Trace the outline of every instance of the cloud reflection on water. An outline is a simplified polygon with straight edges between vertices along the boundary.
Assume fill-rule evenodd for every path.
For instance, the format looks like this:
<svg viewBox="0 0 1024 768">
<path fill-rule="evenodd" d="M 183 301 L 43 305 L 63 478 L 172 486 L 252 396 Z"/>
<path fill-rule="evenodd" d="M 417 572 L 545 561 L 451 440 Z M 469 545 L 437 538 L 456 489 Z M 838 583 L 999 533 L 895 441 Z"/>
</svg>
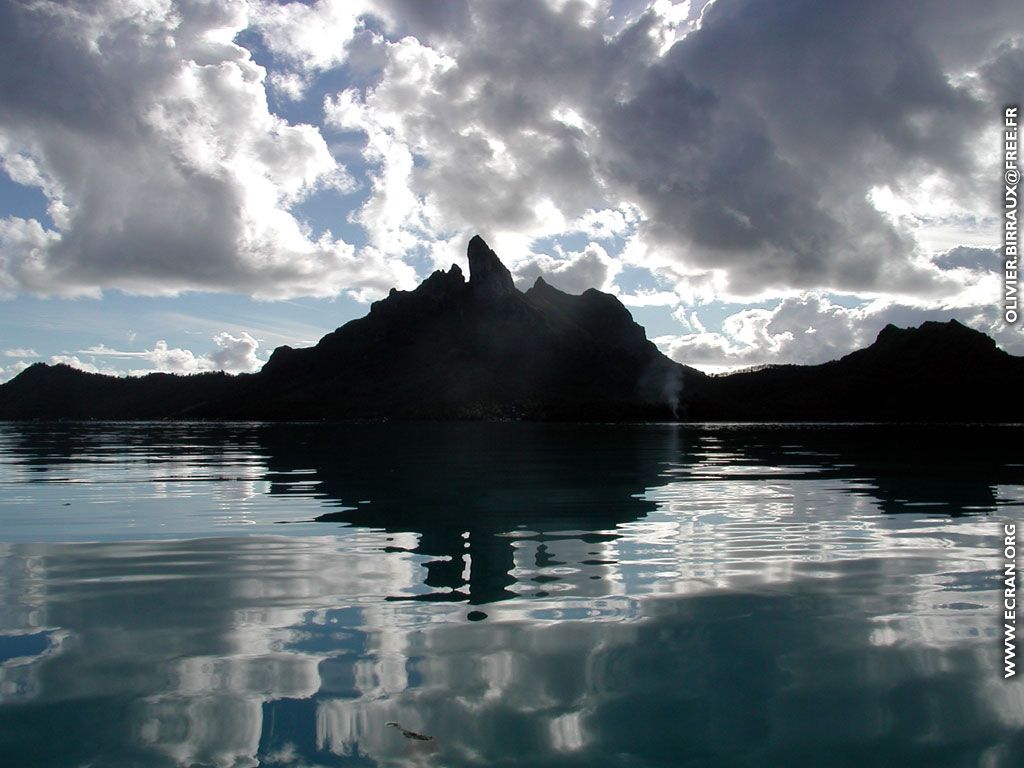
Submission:
<svg viewBox="0 0 1024 768">
<path fill-rule="evenodd" d="M 930 483 L 898 480 L 898 468 L 865 461 L 827 436 L 701 433 L 643 428 L 536 436 L 497 428 L 454 439 L 444 429 L 423 445 L 411 441 L 386 464 L 379 445 L 302 429 L 248 427 L 244 475 L 266 485 L 255 519 L 306 519 L 337 511 L 337 523 L 270 528 L 295 535 L 170 540 L 0 544 L 0 637 L 49 632 L 47 651 L 0 662 L 0 752 L 34 765 L 441 765 L 446 764 L 561 765 L 791 764 L 1016 765 L 1024 754 L 1024 697 L 1000 676 L 996 531 L 992 516 L 886 515 L 936 497 Z M 1019 478 L 993 455 L 945 483 L 960 484 L 965 505 L 1008 514 L 1021 499 Z M 223 432 L 201 432 L 181 462 L 202 458 L 206 478 L 230 471 L 238 459 L 215 447 Z M 193 480 L 192 493 L 222 502 L 217 481 Z M 390 720 L 435 739 L 418 745 L 385 724 Z M 482 623 L 465 620 L 474 608 L 488 614 Z M 910 460 L 901 475 L 913 477 L 919 466 Z M 165 483 L 170 457 L 153 480 Z M 178 500 L 187 515 L 191 495 Z"/>
</svg>

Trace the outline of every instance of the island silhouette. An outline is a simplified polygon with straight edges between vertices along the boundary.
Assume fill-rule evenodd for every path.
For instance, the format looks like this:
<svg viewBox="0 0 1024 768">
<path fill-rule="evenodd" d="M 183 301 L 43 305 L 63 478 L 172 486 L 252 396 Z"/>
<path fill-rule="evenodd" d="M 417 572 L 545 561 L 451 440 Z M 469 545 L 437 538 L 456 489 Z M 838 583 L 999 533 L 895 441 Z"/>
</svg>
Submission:
<svg viewBox="0 0 1024 768">
<path fill-rule="evenodd" d="M 124 378 L 88 373 L 63 365 L 34 364 L 0 388 L 0 420 L 98 419 L 300 420 L 775 421 L 820 421 L 1011 422 L 1021 420 L 1024 360 L 997 348 L 992 338 L 952 320 L 903 329 L 887 325 L 872 345 L 820 366 L 779 365 L 713 377 L 662 355 L 618 298 L 591 288 L 576 296 L 553 287 L 540 276 L 527 292 L 516 289 L 511 273 L 479 235 L 468 242 L 469 280 L 457 265 L 433 273 L 413 291 L 393 290 L 363 317 L 347 323 L 308 348 L 278 347 L 257 374 L 156 374 Z"/>
</svg>

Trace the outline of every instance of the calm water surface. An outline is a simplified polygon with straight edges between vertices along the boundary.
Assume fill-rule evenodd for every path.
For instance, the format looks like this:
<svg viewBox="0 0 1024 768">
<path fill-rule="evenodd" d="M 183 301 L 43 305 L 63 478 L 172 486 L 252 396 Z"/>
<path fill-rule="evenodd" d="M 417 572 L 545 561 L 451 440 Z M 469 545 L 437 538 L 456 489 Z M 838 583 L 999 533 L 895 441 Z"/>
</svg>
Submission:
<svg viewBox="0 0 1024 768">
<path fill-rule="evenodd" d="M 1024 453 L 1017 445 L 1021 428 L 739 427 L 496 425 L 0 425 L 0 765 L 11 766 L 1024 766 L 1024 682 L 1003 680 L 999 579 L 1002 522 L 1024 523 Z"/>
</svg>

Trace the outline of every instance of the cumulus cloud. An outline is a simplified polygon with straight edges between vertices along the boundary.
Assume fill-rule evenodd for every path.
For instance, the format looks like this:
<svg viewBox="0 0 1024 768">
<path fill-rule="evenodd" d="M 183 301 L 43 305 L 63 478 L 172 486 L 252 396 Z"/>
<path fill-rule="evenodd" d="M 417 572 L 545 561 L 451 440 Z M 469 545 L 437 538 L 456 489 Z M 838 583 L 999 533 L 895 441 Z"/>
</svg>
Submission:
<svg viewBox="0 0 1024 768">
<path fill-rule="evenodd" d="M 211 337 L 216 347 L 206 355 L 198 355 L 189 349 L 169 346 L 165 340 L 158 340 L 152 349 L 137 351 L 126 351 L 114 349 L 101 344 L 79 351 L 78 355 L 86 355 L 93 359 L 112 359 L 146 361 L 150 364 L 151 368 L 138 368 L 120 371 L 108 367 L 101 371 L 114 375 L 126 373 L 130 375 L 143 375 L 154 372 L 186 374 L 221 370 L 231 373 L 253 372 L 259 369 L 265 361 L 258 356 L 259 341 L 246 332 L 237 337 L 226 331 Z M 94 363 L 84 362 L 76 356 L 61 356 L 60 360 L 53 358 L 51 362 L 63 362 L 74 367 L 93 372 L 100 371 Z"/>
<path fill-rule="evenodd" d="M 475 232 L 483 232 L 524 283 L 541 274 L 570 291 L 603 286 L 635 305 L 685 305 L 688 309 L 717 300 L 785 300 L 774 310 L 757 310 L 712 338 L 684 343 L 693 355 L 756 362 L 769 353 L 809 360 L 844 348 L 839 319 L 876 325 L 883 307 L 947 311 L 986 322 L 1000 287 L 985 252 L 995 246 L 998 105 L 1019 100 L 1024 51 L 1013 0 L 992 0 L 982 13 L 954 0 L 857 3 L 657 0 L 311 0 L 158 0 L 39 1 L 0 4 L 0 164 L 11 179 L 44 192 L 48 216 L 0 218 L 0 294 L 95 295 L 110 288 L 157 295 L 192 290 L 232 291 L 266 297 L 349 293 L 362 301 L 415 282 L 413 264 L 446 267 Z M 296 211 L 327 188 L 361 193 L 350 209 L 309 225 Z M 310 94 L 325 94 L 321 126 L 292 123 L 269 110 L 267 89 L 286 100 L 305 100 L 302 114 L 315 121 Z M 626 294 L 615 286 L 623 265 L 642 267 L 658 277 Z M 876 309 L 862 317 L 835 311 L 828 294 L 856 295 Z M 218 358 L 244 369 L 252 364 L 247 340 L 231 337 Z M 782 322 L 800 304 L 822 316 L 810 332 Z M 362 228 L 366 243 L 357 248 L 336 235 L 339 221 Z"/>
<path fill-rule="evenodd" d="M 472 15 L 461 36 L 436 35 L 434 47 L 410 36 L 397 41 L 377 40 L 387 58 L 378 85 L 365 90 L 351 88 L 326 101 L 326 121 L 333 126 L 367 134 L 366 157 L 375 167 L 371 195 L 357 216 L 377 247 L 407 249 L 423 241 L 478 230 L 487 232 L 500 253 L 527 255 L 531 239 L 561 233 L 571 221 L 605 205 L 587 148 L 586 129 L 572 108 L 572 94 L 587 95 L 601 78 L 599 51 L 607 45 L 599 29 L 581 25 L 575 6 L 560 13 L 537 0 L 513 4 L 502 3 L 473 4 L 465 11 Z"/>
<path fill-rule="evenodd" d="M 725 318 L 720 331 L 707 331 L 696 311 L 677 311 L 676 317 L 688 332 L 680 335 L 659 337 L 656 341 L 670 357 L 680 362 L 713 371 L 774 363 L 817 364 L 836 359 L 873 342 L 880 330 L 890 323 L 902 327 L 916 326 L 928 320 L 943 322 L 954 319 L 994 337 L 1001 347 L 1013 354 L 1024 355 L 1024 338 L 1019 332 L 1003 323 L 996 308 L 933 308 L 895 303 L 882 300 L 855 307 L 846 307 L 821 294 L 807 293 L 783 300 L 775 308 L 742 310 Z"/>
<path fill-rule="evenodd" d="M 4 350 L 3 354 L 5 357 L 20 358 L 34 358 L 39 357 L 38 353 L 33 349 L 27 348 L 15 348 Z"/>
<path fill-rule="evenodd" d="M 549 283 L 555 287 L 572 294 L 580 294 L 589 288 L 610 289 L 613 280 L 620 268 L 620 263 L 609 256 L 605 249 L 596 243 L 590 243 L 583 251 L 566 253 L 559 251 L 558 258 L 543 255 L 535 256 L 518 263 L 514 277 L 519 287 L 524 290 L 532 286 L 536 279 L 541 276 Z"/>
<path fill-rule="evenodd" d="M 947 298 L 964 290 L 964 281 L 923 258 L 920 232 L 954 217 L 973 215 L 978 225 L 993 221 L 992 153 L 977 151 L 995 124 L 990 104 L 1011 97 L 1021 47 L 1012 42 L 1014 2 L 994 2 L 983 19 L 960 3 L 861 3 L 854 14 L 845 6 L 810 1 L 782 4 L 721 0 L 691 14 L 662 1 L 611 29 L 603 19 L 608 3 L 498 2 L 467 5 L 462 23 L 397 41 L 376 38 L 387 62 L 375 87 L 347 90 L 326 102 L 328 123 L 367 134 L 367 158 L 377 165 L 370 198 L 358 216 L 377 247 L 405 248 L 470 227 L 496 232 L 498 244 L 518 233 L 524 257 L 532 240 L 565 230 L 587 211 L 635 206 L 648 264 L 667 259 L 689 274 L 714 272 L 719 291 L 742 296 L 821 288 Z M 880 204 L 883 186 L 893 200 L 911 201 L 916 216 L 900 218 Z M 972 30 L 951 41 L 951 28 Z"/>
<path fill-rule="evenodd" d="M 6 366 L 0 366 L 0 383 L 3 383 L 13 378 L 31 365 L 27 362 L 22 360 L 17 360 Z"/>
<path fill-rule="evenodd" d="M 260 296 L 333 295 L 345 289 L 385 291 L 391 284 L 409 284 L 413 273 L 405 264 L 361 253 L 329 233 L 314 238 L 291 208 L 314 192 L 328 187 L 351 188 L 353 180 L 332 156 L 320 131 L 313 126 L 291 124 L 267 110 L 265 72 L 233 38 L 250 24 L 249 4 L 242 2 L 45 2 L 0 5 L 0 156 L 8 173 L 17 181 L 39 187 L 48 198 L 50 223 L 10 216 L 0 222 L 0 291 L 65 295 L 94 294 L 109 287 L 145 294 L 170 294 L 191 289 L 239 291 Z"/>
<path fill-rule="evenodd" d="M 260 359 L 256 354 L 260 343 L 247 332 L 242 332 L 241 337 L 236 337 L 225 331 L 212 337 L 217 347 L 208 357 L 215 369 L 234 373 L 241 372 L 251 372 L 259 369 L 265 361 Z"/>
<path fill-rule="evenodd" d="M 652 64 L 627 98 L 602 107 L 601 155 L 609 163 L 612 179 L 634 191 L 648 217 L 641 231 L 690 265 L 726 270 L 730 288 L 739 293 L 756 293 L 767 287 L 834 287 L 862 291 L 885 289 L 930 294 L 956 291 L 956 286 L 914 261 L 914 232 L 895 226 L 872 205 L 867 195 L 878 178 L 899 186 L 932 172 L 955 180 L 963 198 L 976 193 L 973 144 L 991 121 L 985 102 L 970 86 L 957 86 L 952 78 L 968 64 L 946 49 L 943 29 L 968 10 L 952 3 L 926 14 L 913 4 L 864 3 L 853 14 L 846 6 L 806 2 L 775 4 L 739 1 L 714 3 L 703 15 L 701 27 Z M 977 65 L 1001 33 L 989 26 L 988 33 L 956 47 L 956 54 Z M 977 195 L 974 203 L 990 214 L 992 205 Z M 1008 3 L 996 14 L 1012 12 Z"/>
<path fill-rule="evenodd" d="M 262 35 L 264 42 L 273 53 L 292 65 L 308 71 L 332 69 L 343 63 L 346 57 L 346 47 L 358 30 L 360 16 L 369 9 L 369 3 L 358 0 L 317 0 L 313 3 L 293 2 L 263 2 L 256 5 L 252 22 Z"/>
<path fill-rule="evenodd" d="M 94 373 L 113 376 L 123 375 L 123 372 L 107 366 L 100 367 L 93 362 L 88 361 L 84 361 L 76 355 L 61 354 L 51 356 L 49 360 L 50 364 L 55 365 L 66 365 L 76 369 L 90 373 Z"/>
<path fill-rule="evenodd" d="M 168 347 L 167 341 L 158 340 L 152 350 L 132 351 L 122 351 L 100 345 L 81 350 L 77 354 L 90 356 L 92 360 L 98 359 L 144 360 L 152 364 L 152 368 L 123 371 L 107 367 L 104 371 L 116 375 L 142 375 L 153 372 L 179 373 L 186 374 L 212 370 L 213 366 L 207 358 L 195 355 L 190 349 Z M 95 363 L 84 362 L 76 356 L 57 356 L 61 359 L 51 358 L 53 362 L 62 362 L 77 368 L 93 372 L 98 372 Z"/>
<path fill-rule="evenodd" d="M 590 238 L 598 240 L 610 240 L 624 236 L 633 230 L 640 217 L 640 211 L 633 205 L 625 203 L 618 209 L 607 208 L 598 210 L 590 209 L 567 227 L 567 231 L 583 233 Z"/>
<path fill-rule="evenodd" d="M 301 99 L 316 73 L 338 67 L 348 59 L 348 46 L 361 28 L 361 16 L 370 9 L 370 3 L 359 0 L 318 0 L 314 3 L 294 2 L 283 3 L 271 1 L 255 3 L 251 23 L 260 33 L 264 44 L 275 56 L 284 69 L 270 73 L 269 84 L 281 95 L 292 100 Z"/>
<path fill-rule="evenodd" d="M 692 278 L 714 274 L 717 290 L 737 297 L 801 289 L 896 292 L 939 299 L 964 290 L 963 282 L 920 255 L 916 231 L 935 222 L 919 208 L 956 200 L 936 213 L 986 220 L 994 211 L 983 182 L 993 158 L 977 149 L 993 122 L 987 105 L 1013 95 L 1024 51 L 1012 34 L 1015 3 L 993 2 L 983 18 L 961 3 L 862 3 L 857 10 L 805 0 L 784 5 L 732 0 L 697 5 L 660 1 L 613 8 L 612 3 L 503 0 L 485 3 L 349 0 L 127 3 L 123 2 L 7 4 L 2 12 L 4 75 L 0 80 L 0 155 L 11 178 L 44 190 L 53 224 L 8 216 L 0 225 L 0 289 L 44 293 L 94 293 L 103 287 L 164 294 L 198 287 L 274 296 L 352 291 L 364 297 L 414 279 L 402 259 L 484 230 L 511 259 L 533 260 L 532 243 L 582 227 L 590 238 L 632 236 L 645 245 L 633 253 L 650 266 L 667 261 Z M 355 182 L 333 158 L 318 127 L 286 123 L 267 108 L 266 87 L 299 99 L 312 78 L 349 62 L 379 70 L 325 101 L 326 126 L 365 134 L 364 159 L 370 166 L 366 200 L 351 217 L 366 230 L 370 247 L 358 251 L 329 232 L 314 238 L 291 209 L 324 186 L 350 188 Z M 275 59 L 269 76 L 235 37 L 254 29 Z M 950 40 L 949 29 L 970 29 Z"/>
<path fill-rule="evenodd" d="M 349 61 L 353 43 L 366 28 L 368 17 L 372 17 L 371 26 L 386 29 L 398 38 L 411 35 L 427 41 L 438 34 L 448 37 L 464 29 L 468 10 L 468 0 L 292 0 L 253 0 L 252 26 L 260 33 L 264 43 L 283 65 L 293 70 L 311 74 L 336 68 Z"/>
<path fill-rule="evenodd" d="M 963 269 L 985 271 L 997 270 L 1004 264 L 1000 249 L 970 247 L 968 246 L 958 246 L 947 251 L 935 254 L 932 261 L 944 269 Z"/>
</svg>

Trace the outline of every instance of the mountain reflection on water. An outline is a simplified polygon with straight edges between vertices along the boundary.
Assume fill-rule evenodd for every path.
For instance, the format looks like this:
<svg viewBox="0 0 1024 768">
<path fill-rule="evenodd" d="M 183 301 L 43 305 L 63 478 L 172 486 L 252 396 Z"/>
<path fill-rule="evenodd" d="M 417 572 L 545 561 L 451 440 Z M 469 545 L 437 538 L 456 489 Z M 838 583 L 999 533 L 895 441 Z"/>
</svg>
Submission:
<svg viewBox="0 0 1024 768">
<path fill-rule="evenodd" d="M 282 766 L 349 765 L 667 766 L 672 765 L 1019 765 L 1024 757 L 1024 692 L 1018 682 L 1002 680 L 998 582 L 1000 520 L 1020 517 L 1024 469 L 1010 429 L 714 427 L 488 424 L 414 425 L 107 425 L 0 425 L 0 677 L 0 752 L 6 765 Z M 429 742 L 407 739 L 387 722 L 434 737 Z"/>
</svg>

